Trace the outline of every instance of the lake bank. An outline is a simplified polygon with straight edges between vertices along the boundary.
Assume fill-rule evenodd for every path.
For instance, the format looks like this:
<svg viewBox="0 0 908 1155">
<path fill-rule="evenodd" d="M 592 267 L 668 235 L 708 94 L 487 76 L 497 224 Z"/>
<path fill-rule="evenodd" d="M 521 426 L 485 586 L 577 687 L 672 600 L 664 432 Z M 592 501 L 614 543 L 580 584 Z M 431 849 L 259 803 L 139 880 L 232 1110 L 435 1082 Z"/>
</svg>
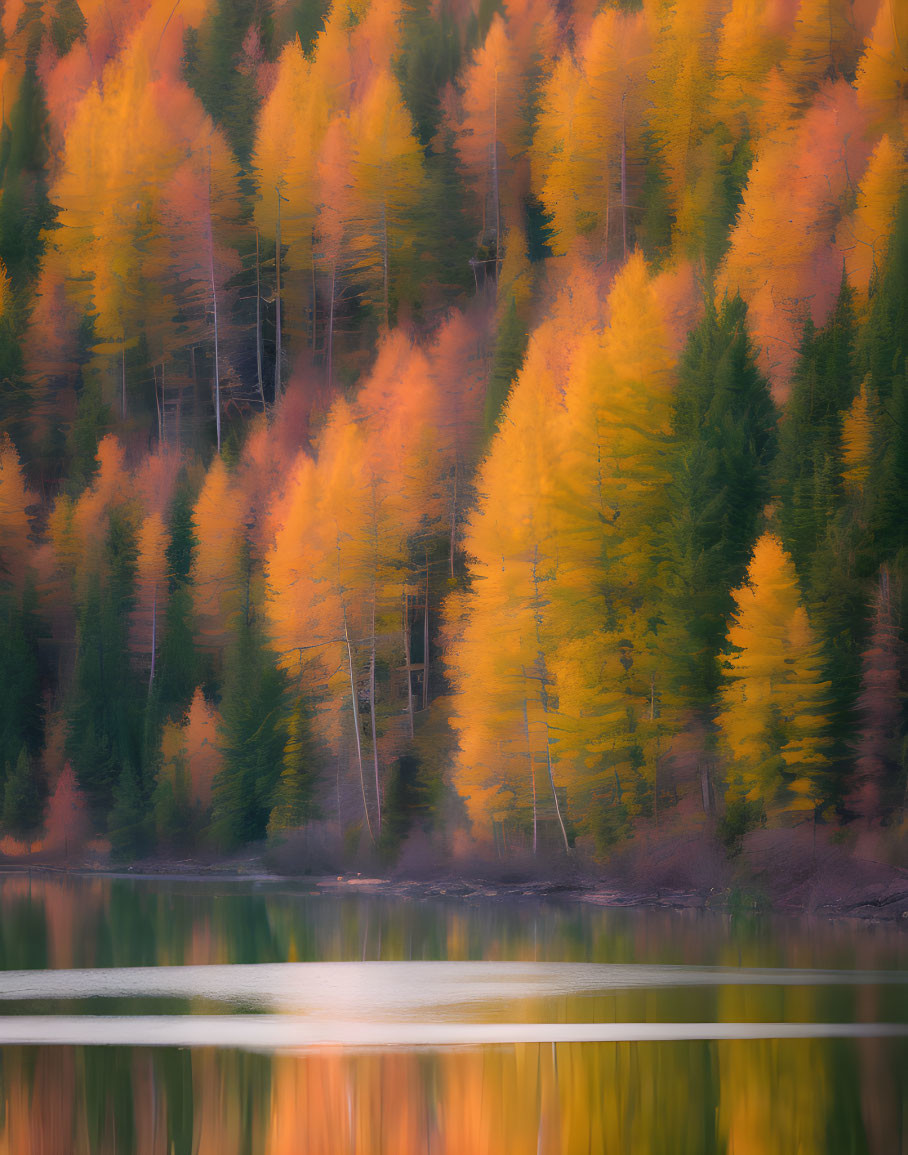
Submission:
<svg viewBox="0 0 908 1155">
<path fill-rule="evenodd" d="M 267 852 L 220 859 L 157 858 L 129 864 L 113 864 L 107 861 L 0 860 L 0 873 L 62 874 L 183 881 L 292 882 L 307 888 L 313 896 L 351 892 L 411 900 L 444 899 L 475 901 L 552 899 L 607 908 L 705 909 L 735 913 L 756 911 L 837 919 L 844 918 L 888 922 L 908 921 L 908 870 L 825 846 L 804 856 L 790 840 L 774 838 L 775 831 L 747 848 L 740 858 L 728 861 L 721 876 L 696 880 L 680 870 L 673 885 L 666 876 L 666 864 L 654 851 L 648 878 L 636 862 L 620 861 L 614 870 L 591 870 L 562 865 L 550 873 L 510 870 L 505 862 L 495 862 L 489 870 L 437 870 L 423 877 L 413 877 L 400 870 L 315 873 L 272 868 Z"/>
</svg>

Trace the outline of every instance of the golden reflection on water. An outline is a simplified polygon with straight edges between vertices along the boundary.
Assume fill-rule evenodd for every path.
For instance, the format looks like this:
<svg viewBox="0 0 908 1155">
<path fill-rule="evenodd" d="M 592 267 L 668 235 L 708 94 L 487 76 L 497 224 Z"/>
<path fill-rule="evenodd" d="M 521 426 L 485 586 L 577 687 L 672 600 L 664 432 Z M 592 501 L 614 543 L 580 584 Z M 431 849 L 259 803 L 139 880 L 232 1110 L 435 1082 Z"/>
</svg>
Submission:
<svg viewBox="0 0 908 1155">
<path fill-rule="evenodd" d="M 890 1044 L 878 1039 L 838 1045 L 807 1040 L 783 1042 L 531 1045 L 444 1052 L 333 1053 L 269 1057 L 203 1049 L 187 1055 L 138 1049 L 100 1054 L 100 1048 L 7 1049 L 2 1056 L 2 1155 L 96 1155 L 193 1153 L 197 1155 L 405 1155 L 428 1152 L 440 1155 L 587 1155 L 592 1152 L 758 1155 L 825 1155 L 861 1151 L 890 1155 L 904 1150 L 901 1115 L 906 1087 Z"/>
<path fill-rule="evenodd" d="M 298 1056 L 201 1049 L 85 1047 L 9 1047 L 0 1049 L 0 1155 L 568 1155 L 899 1155 L 908 1151 L 904 1115 L 908 1101 L 908 1047 L 903 1039 L 531 1044 L 444 1050 L 321 1051 Z M 738 966 L 905 968 L 908 951 L 904 935 L 886 928 L 774 923 L 660 913 L 607 912 L 575 907 L 391 903 L 301 895 L 287 887 L 266 889 L 0 876 L 0 969 L 21 969 L 346 959 L 522 959 Z M 691 990 L 645 990 L 565 999 L 545 1013 L 571 1021 L 591 1017 L 656 1021 L 888 1021 L 908 1018 L 904 991 L 898 988 L 722 987 Z M 72 1013 L 154 1014 L 146 999 L 123 999 L 108 1007 L 81 1006 Z M 543 1008 L 532 1000 L 509 1009 L 516 1018 L 535 1019 Z M 204 1009 L 187 1000 L 168 1014 Z M 70 1013 L 58 1000 L 49 1010 Z"/>
</svg>

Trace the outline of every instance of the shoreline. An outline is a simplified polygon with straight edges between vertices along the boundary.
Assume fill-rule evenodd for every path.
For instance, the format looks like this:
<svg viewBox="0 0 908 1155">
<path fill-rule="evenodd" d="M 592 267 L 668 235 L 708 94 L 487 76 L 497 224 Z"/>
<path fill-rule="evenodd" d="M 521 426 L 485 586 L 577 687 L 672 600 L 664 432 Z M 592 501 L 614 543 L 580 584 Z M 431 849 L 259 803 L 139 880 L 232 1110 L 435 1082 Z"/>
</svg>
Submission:
<svg viewBox="0 0 908 1155">
<path fill-rule="evenodd" d="M 586 904 L 606 909 L 707 910 L 716 913 L 739 913 L 861 921 L 865 923 L 904 924 L 908 930 L 908 872 L 889 867 L 894 877 L 881 894 L 879 885 L 837 899 L 818 895 L 813 902 L 794 897 L 770 899 L 756 884 L 750 889 L 742 882 L 721 888 L 631 886 L 613 879 L 583 873 L 571 877 L 500 881 L 489 878 L 453 874 L 424 879 L 369 875 L 349 871 L 339 875 L 295 874 L 268 870 L 260 860 L 208 863 L 185 860 L 160 860 L 115 867 L 104 863 L 65 864 L 50 862 L 0 862 L 0 876 L 32 875 L 86 877 L 155 882 L 202 883 L 287 884 L 308 889 L 308 896 L 354 894 L 402 900 L 518 901 L 543 900 Z"/>
</svg>

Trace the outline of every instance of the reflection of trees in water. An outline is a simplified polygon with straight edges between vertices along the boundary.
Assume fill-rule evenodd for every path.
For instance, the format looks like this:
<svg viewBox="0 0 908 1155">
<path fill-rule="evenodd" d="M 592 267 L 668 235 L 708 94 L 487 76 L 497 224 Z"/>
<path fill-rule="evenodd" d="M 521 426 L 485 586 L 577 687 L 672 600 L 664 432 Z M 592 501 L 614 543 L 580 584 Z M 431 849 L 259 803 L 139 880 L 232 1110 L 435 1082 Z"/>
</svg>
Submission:
<svg viewBox="0 0 908 1155">
<path fill-rule="evenodd" d="M 890 1155 L 901 1147 L 903 1101 L 908 1093 L 908 1048 L 901 1040 L 534 1044 L 431 1052 L 322 1053 L 296 1057 L 202 1050 L 95 1048 L 7 1048 L 0 1052 L 0 1155 L 348 1155 L 522 1155 L 671 1152 L 680 1155 L 844 1155 L 853 1151 Z M 352 895 L 312 896 L 317 885 L 288 883 L 256 888 L 252 884 L 0 876 L 0 967 L 8 969 L 346 959 L 480 959 L 875 968 L 900 965 L 900 935 L 881 926 L 864 935 L 849 925 L 737 920 L 702 912 L 619 911 L 556 903 L 410 903 Z M 808 1021 L 893 1020 L 903 1015 L 902 988 L 705 988 L 631 991 L 561 1000 L 557 1012 L 566 1020 Z M 518 1018 L 539 1019 L 540 1005 L 526 1000 L 515 1007 Z M 146 1007 L 118 1006 L 125 1013 L 143 1013 Z"/>
<path fill-rule="evenodd" d="M 872 1087 L 860 1072 L 900 1070 L 897 1045 L 885 1040 L 823 1042 L 801 1040 L 782 1042 L 524 1045 L 442 1052 L 329 1053 L 274 1057 L 211 1050 L 187 1051 L 99 1048 L 9 1048 L 2 1054 L 0 1152 L 18 1155 L 260 1155 L 379 1155 L 532 1155 L 598 1152 L 748 1155 L 840 1155 L 857 1150 L 882 1155 L 901 1149 L 900 1098 L 905 1092 L 896 1074 Z"/>
</svg>

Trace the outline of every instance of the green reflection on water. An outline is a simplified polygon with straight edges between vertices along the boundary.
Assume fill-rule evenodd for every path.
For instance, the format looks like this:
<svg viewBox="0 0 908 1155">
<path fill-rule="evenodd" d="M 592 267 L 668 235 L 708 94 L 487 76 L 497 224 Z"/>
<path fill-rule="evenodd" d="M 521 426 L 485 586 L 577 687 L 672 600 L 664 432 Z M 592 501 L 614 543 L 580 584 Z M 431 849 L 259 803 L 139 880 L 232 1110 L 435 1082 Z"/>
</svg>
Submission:
<svg viewBox="0 0 908 1155">
<path fill-rule="evenodd" d="M 907 1148 L 903 1117 L 908 1099 L 908 1048 L 903 1040 L 843 1040 L 520 1045 L 440 1051 L 324 1052 L 299 1056 L 246 1054 L 231 1051 L 85 1047 L 4 1048 L 0 1053 L 0 1155 L 75 1153 L 329 1155 L 434 1152 L 453 1155 L 621 1152 L 738 1155 L 896 1155 Z M 555 903 L 407 902 L 319 892 L 311 885 L 150 881 L 93 878 L 0 876 L 0 969 L 349 960 L 524 960 L 812 968 L 903 969 L 908 965 L 906 937 L 894 927 L 759 918 L 739 920 L 702 912 L 618 911 Z M 629 990 L 565 998 L 556 1004 L 527 1000 L 509 1011 L 526 1022 L 543 1015 L 561 1021 L 906 1021 L 908 1010 L 903 987 L 779 987 Z M 127 999 L 66 1004 L 66 1014 L 211 1012 L 193 1001 Z"/>
</svg>

